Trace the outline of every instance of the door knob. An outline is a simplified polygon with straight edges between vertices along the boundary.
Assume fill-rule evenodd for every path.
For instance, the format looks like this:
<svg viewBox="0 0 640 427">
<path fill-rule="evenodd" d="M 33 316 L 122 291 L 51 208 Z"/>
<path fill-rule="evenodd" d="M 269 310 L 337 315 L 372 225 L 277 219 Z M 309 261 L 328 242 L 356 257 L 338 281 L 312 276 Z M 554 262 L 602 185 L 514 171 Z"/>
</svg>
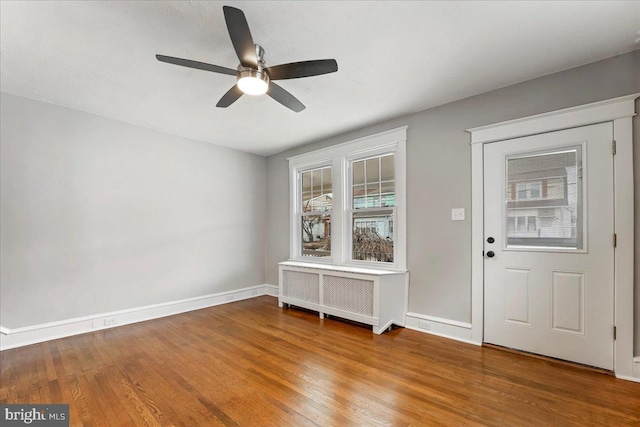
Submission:
<svg viewBox="0 0 640 427">
<path fill-rule="evenodd" d="M 492 237 L 488 237 L 487 240 L 488 243 L 491 244 L 495 242 L 495 239 Z"/>
<path fill-rule="evenodd" d="M 489 251 L 486 253 L 487 257 L 492 258 L 496 255 L 495 254 L 493 251 Z"/>
</svg>

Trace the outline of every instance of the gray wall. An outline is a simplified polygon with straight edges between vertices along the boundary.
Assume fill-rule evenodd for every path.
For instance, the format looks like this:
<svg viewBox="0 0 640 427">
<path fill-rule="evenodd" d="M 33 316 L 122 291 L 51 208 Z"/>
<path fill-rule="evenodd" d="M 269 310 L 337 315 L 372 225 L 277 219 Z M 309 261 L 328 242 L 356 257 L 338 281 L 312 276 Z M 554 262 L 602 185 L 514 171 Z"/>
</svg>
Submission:
<svg viewBox="0 0 640 427">
<path fill-rule="evenodd" d="M 264 283 L 266 164 L 265 158 L 177 137 L 89 114 L 1 93 L 1 285 L 1 326 L 14 328 L 215 293 Z"/>
<path fill-rule="evenodd" d="M 470 214 L 471 192 L 469 135 L 465 129 L 640 92 L 640 50 L 624 55 L 528 81 L 378 124 L 272 156 L 267 159 L 268 199 L 267 212 L 269 227 L 267 234 L 266 277 L 268 283 L 277 284 L 277 263 L 288 258 L 289 249 L 288 178 L 286 157 L 343 142 L 403 125 L 409 125 L 407 147 L 407 188 L 408 268 L 410 272 L 409 311 L 465 322 L 471 321 L 471 233 Z M 451 222 L 450 208 L 466 207 L 467 221 Z M 636 350 L 640 354 L 640 324 L 636 324 Z M 640 295 L 636 294 L 636 311 L 640 306 Z M 636 190 L 640 192 L 640 179 L 636 176 Z M 640 147 L 637 131 L 635 137 L 636 147 Z"/>
</svg>

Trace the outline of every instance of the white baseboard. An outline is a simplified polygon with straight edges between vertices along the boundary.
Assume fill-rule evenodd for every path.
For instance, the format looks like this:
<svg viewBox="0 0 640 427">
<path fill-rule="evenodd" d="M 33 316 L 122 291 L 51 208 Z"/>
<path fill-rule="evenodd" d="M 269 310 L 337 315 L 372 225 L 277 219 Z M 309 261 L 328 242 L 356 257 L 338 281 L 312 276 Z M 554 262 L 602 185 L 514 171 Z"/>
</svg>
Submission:
<svg viewBox="0 0 640 427">
<path fill-rule="evenodd" d="M 633 364 L 633 368 L 632 373 L 633 371 L 633 378 L 629 380 L 632 380 L 630 381 L 640 382 L 640 357 L 634 357 Z"/>
<path fill-rule="evenodd" d="M 463 342 L 479 346 L 482 344 L 472 340 L 472 333 L 471 324 L 463 322 L 410 312 L 406 313 L 405 327 L 409 329 Z"/>
<path fill-rule="evenodd" d="M 278 286 L 263 284 L 225 292 L 129 309 L 30 326 L 12 329 L 0 326 L 0 351 L 65 337 L 96 331 L 168 316 L 264 295 L 278 296 Z"/>
<path fill-rule="evenodd" d="M 272 285 L 266 284 L 262 286 L 264 286 L 266 290 L 265 289 L 265 294 L 270 296 L 277 297 L 279 296 L 279 287 L 276 285 Z"/>
</svg>

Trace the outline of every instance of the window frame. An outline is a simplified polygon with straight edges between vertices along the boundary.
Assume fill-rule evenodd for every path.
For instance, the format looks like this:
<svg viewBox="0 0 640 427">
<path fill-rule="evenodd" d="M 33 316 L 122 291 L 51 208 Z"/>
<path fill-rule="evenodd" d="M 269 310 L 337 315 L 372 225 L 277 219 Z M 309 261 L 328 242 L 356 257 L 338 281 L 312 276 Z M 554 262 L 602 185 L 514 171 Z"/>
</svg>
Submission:
<svg viewBox="0 0 640 427">
<path fill-rule="evenodd" d="M 304 182 L 303 178 L 303 174 L 318 171 L 323 171 L 329 167 L 331 170 L 331 176 L 333 173 L 333 169 L 331 165 L 298 170 L 298 184 L 300 197 L 298 201 L 298 224 L 300 228 L 299 238 L 300 240 L 300 256 L 306 259 L 311 258 L 317 258 L 326 260 L 331 259 L 331 255 L 323 257 L 319 257 L 305 256 L 303 253 L 304 245 L 303 241 L 304 239 L 302 227 L 302 222 L 303 218 L 311 216 L 323 216 L 328 215 L 330 219 L 330 224 L 333 219 L 333 200 L 331 210 L 313 210 L 305 211 L 303 202 L 304 190 L 303 186 Z M 321 197 L 325 195 L 324 192 L 323 178 L 324 174 L 321 173 Z M 314 194 L 313 185 L 313 178 L 312 178 L 310 190 L 311 195 Z M 310 205 L 313 198 L 309 198 Z M 332 192 L 333 190 L 333 178 L 332 180 Z M 332 254 L 331 248 L 329 253 Z"/>
<path fill-rule="evenodd" d="M 353 217 L 354 213 L 379 212 L 392 212 L 394 222 L 397 214 L 397 198 L 394 206 L 354 208 L 353 203 L 353 163 L 376 158 L 379 159 L 384 156 L 390 155 L 394 155 L 394 193 L 395 195 L 396 177 L 396 149 L 391 150 L 379 152 L 375 154 L 368 153 L 365 157 L 356 154 L 345 156 L 347 174 L 345 183 L 346 189 L 346 202 L 344 208 L 346 218 L 345 231 L 344 235 L 346 240 L 345 260 L 348 264 L 364 267 L 373 268 L 386 268 L 390 265 L 395 265 L 398 254 L 396 244 L 398 236 L 395 227 L 393 227 L 394 257 L 394 262 L 368 261 L 353 259 Z M 380 175 L 379 186 L 382 182 L 382 178 Z M 381 198 L 382 194 L 377 195 Z"/>
<path fill-rule="evenodd" d="M 303 262 L 399 271 L 406 271 L 406 153 L 407 125 L 395 129 L 288 158 L 289 164 L 290 192 L 290 260 Z M 388 154 L 394 154 L 395 202 L 393 222 L 394 244 L 394 263 L 353 260 L 351 251 L 352 245 L 352 219 L 351 208 L 352 176 L 350 166 L 353 162 L 369 158 L 382 156 Z M 331 256 L 319 258 L 302 255 L 301 224 L 301 173 L 307 171 L 328 166 L 332 166 L 332 182 L 333 208 L 331 214 Z M 371 208 L 379 211 L 388 209 L 389 208 Z"/>
<path fill-rule="evenodd" d="M 318 257 L 304 256 L 302 253 L 302 219 L 304 216 L 319 215 L 326 213 L 321 211 L 312 211 L 306 212 L 303 210 L 302 197 L 302 174 L 311 171 L 331 167 L 332 183 L 332 192 L 334 187 L 334 169 L 329 158 L 308 164 L 303 165 L 294 171 L 295 176 L 292 177 L 295 184 L 295 189 L 292 209 L 291 240 L 291 258 L 294 259 L 294 249 L 295 251 L 295 260 L 326 263 L 332 263 L 334 254 L 333 249 L 333 233 L 331 233 L 332 237 L 331 246 L 331 255 L 327 257 Z M 335 205 L 335 193 L 333 196 L 334 203 L 330 212 L 332 225 L 333 228 Z"/>
</svg>

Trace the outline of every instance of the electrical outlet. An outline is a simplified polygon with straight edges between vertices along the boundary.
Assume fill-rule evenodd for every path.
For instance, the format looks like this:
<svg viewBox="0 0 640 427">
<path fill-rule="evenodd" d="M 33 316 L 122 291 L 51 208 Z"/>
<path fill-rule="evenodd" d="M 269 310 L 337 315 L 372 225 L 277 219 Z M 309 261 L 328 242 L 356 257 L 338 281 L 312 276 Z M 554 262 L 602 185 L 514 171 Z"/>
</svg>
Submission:
<svg viewBox="0 0 640 427">
<path fill-rule="evenodd" d="M 431 323 L 427 321 L 422 320 L 420 321 L 419 322 L 419 328 L 427 330 L 431 330 Z"/>
<path fill-rule="evenodd" d="M 113 317 L 109 318 L 105 318 L 104 321 L 104 326 L 112 326 L 117 324 L 117 318 Z"/>
<path fill-rule="evenodd" d="M 465 220 L 465 209 L 463 208 L 455 208 L 451 209 L 451 220 L 456 221 L 461 221 Z"/>
</svg>

